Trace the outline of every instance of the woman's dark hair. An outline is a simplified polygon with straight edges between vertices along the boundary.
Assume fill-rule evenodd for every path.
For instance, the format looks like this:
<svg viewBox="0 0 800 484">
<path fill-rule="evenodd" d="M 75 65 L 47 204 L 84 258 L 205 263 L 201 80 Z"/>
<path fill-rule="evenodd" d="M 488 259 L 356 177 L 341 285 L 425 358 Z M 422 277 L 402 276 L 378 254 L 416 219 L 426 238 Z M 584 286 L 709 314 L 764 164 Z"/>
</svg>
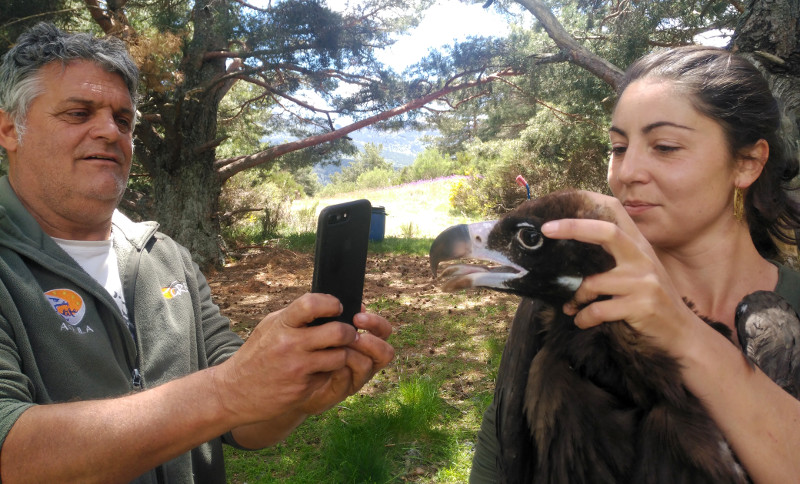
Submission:
<svg viewBox="0 0 800 484">
<path fill-rule="evenodd" d="M 652 53 L 641 58 L 630 66 L 618 88 L 618 98 L 629 84 L 635 81 L 646 78 L 670 80 L 681 93 L 686 95 L 700 113 L 718 122 L 722 127 L 732 154 L 736 156 L 744 149 L 763 139 L 769 144 L 769 157 L 760 176 L 747 191 L 745 199 L 745 213 L 752 238 L 759 252 L 766 257 L 773 257 L 779 254 L 773 237 L 785 243 L 795 243 L 795 229 L 800 228 L 800 204 L 789 195 L 790 181 L 799 173 L 798 159 L 781 135 L 781 110 L 764 77 L 749 61 L 724 49 L 702 46 L 687 46 Z"/>
</svg>

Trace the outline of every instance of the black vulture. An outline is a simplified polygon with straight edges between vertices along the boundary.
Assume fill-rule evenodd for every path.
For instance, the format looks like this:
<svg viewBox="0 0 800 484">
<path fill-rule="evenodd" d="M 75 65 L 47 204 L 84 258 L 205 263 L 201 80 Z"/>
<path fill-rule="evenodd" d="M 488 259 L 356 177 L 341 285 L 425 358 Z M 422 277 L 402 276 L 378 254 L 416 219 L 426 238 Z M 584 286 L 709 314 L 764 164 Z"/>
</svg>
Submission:
<svg viewBox="0 0 800 484">
<path fill-rule="evenodd" d="M 757 291 L 745 297 L 737 306 L 735 320 L 739 342 L 745 354 L 752 363 L 757 365 L 774 381 L 797 399 L 800 392 L 800 319 L 790 304 L 774 291 Z"/>
<path fill-rule="evenodd" d="M 571 298 L 584 277 L 611 269 L 616 261 L 599 246 L 571 240 L 546 239 L 539 230 L 545 221 L 567 218 L 592 218 L 614 221 L 610 213 L 577 192 L 566 190 L 526 202 L 498 221 L 450 227 L 436 238 L 430 250 L 431 266 L 435 276 L 439 262 L 461 258 L 475 258 L 502 264 L 492 269 L 478 265 L 451 265 L 442 272 L 445 290 L 473 287 L 485 287 L 525 296 L 512 325 L 498 374 L 495 401 L 497 408 L 497 431 L 500 448 L 498 464 L 504 483 L 745 483 L 749 481 L 721 432 L 697 398 L 682 384 L 679 363 L 623 321 L 605 323 L 582 331 L 560 308 Z"/>
</svg>

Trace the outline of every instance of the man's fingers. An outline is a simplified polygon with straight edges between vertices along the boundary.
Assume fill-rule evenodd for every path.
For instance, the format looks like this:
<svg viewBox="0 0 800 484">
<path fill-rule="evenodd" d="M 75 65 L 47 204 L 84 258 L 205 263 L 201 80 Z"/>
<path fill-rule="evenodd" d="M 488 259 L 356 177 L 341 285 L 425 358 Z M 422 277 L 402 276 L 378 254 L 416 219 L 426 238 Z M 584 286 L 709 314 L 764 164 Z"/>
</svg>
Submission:
<svg viewBox="0 0 800 484">
<path fill-rule="evenodd" d="M 362 312 L 355 315 L 353 323 L 358 328 L 367 331 L 380 338 L 385 340 L 391 335 L 392 327 L 390 323 L 384 318 L 376 314 Z"/>
<path fill-rule="evenodd" d="M 276 321 L 284 326 L 298 328 L 303 327 L 317 318 L 322 317 L 339 316 L 342 311 L 342 306 L 338 299 L 332 296 L 325 294 L 313 293 L 307 293 L 293 301 L 285 308 L 275 313 Z"/>
<path fill-rule="evenodd" d="M 336 371 L 347 365 L 348 349 L 345 347 L 339 347 L 337 348 L 332 348 L 315 351 L 309 355 L 307 362 L 304 368 L 304 372 L 309 374 L 326 373 Z"/>
<path fill-rule="evenodd" d="M 351 386 L 349 390 L 350 394 L 354 393 L 360 389 L 374 375 L 378 368 L 375 364 L 374 360 L 370 357 L 361 352 L 354 349 L 350 349 L 347 353 L 347 360 L 346 365 L 351 371 Z"/>
<path fill-rule="evenodd" d="M 395 352 L 393 347 L 381 338 L 369 333 L 361 333 L 357 340 L 347 346 L 366 356 L 370 360 L 371 364 L 375 369 L 375 371 L 388 365 L 394 357 Z"/>
</svg>

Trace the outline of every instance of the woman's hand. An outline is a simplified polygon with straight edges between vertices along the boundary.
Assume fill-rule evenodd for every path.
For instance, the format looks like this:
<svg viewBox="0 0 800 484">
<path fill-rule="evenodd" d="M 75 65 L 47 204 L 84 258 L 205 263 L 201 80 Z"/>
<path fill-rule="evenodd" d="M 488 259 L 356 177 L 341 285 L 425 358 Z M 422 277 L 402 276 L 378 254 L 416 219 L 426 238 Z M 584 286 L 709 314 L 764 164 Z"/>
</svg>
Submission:
<svg viewBox="0 0 800 484">
<path fill-rule="evenodd" d="M 582 328 L 592 327 L 607 321 L 623 320 L 639 331 L 653 338 L 656 344 L 677 356 L 687 338 L 691 338 L 693 323 L 701 321 L 683 301 L 651 246 L 642 235 L 619 201 L 612 197 L 589 192 L 582 192 L 613 213 L 617 223 L 591 219 L 567 219 L 545 223 L 542 228 L 543 235 L 556 239 L 572 239 L 600 245 L 616 259 L 616 266 L 609 271 L 586 277 L 576 293 L 573 301 L 564 306 L 565 313 L 575 315 L 575 324 Z M 608 299 L 594 301 L 601 295 L 612 296 Z M 587 303 L 591 303 L 581 309 L 576 309 Z"/>
</svg>

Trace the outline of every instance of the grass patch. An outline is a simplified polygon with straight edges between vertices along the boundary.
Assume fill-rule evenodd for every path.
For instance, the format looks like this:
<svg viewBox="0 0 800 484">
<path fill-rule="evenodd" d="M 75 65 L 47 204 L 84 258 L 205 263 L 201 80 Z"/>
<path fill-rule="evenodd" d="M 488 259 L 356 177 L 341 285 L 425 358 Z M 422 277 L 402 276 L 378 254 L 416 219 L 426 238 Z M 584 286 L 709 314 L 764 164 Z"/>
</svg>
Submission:
<svg viewBox="0 0 800 484">
<path fill-rule="evenodd" d="M 427 255 L 433 240 L 429 238 L 407 239 L 396 237 L 386 237 L 381 241 L 370 241 L 368 248 L 369 253 L 387 254 Z M 276 240 L 276 244 L 280 247 L 294 251 L 299 252 L 313 253 L 316 239 L 316 235 L 313 231 L 303 233 L 293 233 Z"/>
<path fill-rule="evenodd" d="M 335 197 L 320 199 L 307 199 L 295 201 L 292 207 L 293 211 L 307 210 L 311 206 L 315 206 L 317 212 L 326 206 L 347 201 L 364 198 L 369 199 L 373 207 L 383 206 L 386 212 L 385 233 L 387 237 L 410 238 L 432 238 L 450 225 L 475 221 L 471 216 L 453 212 L 449 202 L 450 191 L 453 185 L 458 183 L 460 177 L 445 177 L 432 180 L 423 180 L 402 185 L 377 189 L 365 189 L 339 194 Z"/>
<path fill-rule="evenodd" d="M 229 483 L 255 482 L 266 483 L 279 482 L 302 483 L 315 482 L 338 483 L 381 483 L 400 482 L 400 476 L 417 473 L 422 469 L 451 464 L 458 450 L 447 431 L 447 422 L 451 413 L 440 394 L 439 384 L 430 379 L 422 377 L 400 382 L 394 390 L 386 394 L 370 398 L 360 395 L 352 396 L 335 409 L 321 416 L 311 418 L 285 442 L 275 447 L 255 452 L 244 452 L 226 448 Z"/>
<path fill-rule="evenodd" d="M 475 440 L 482 416 L 493 396 L 494 382 L 503 346 L 505 322 L 499 323 L 513 309 L 504 301 L 494 304 L 479 304 L 475 295 L 452 294 L 441 297 L 444 309 L 413 311 L 388 340 L 398 351 L 395 361 L 374 378 L 360 393 L 350 397 L 337 407 L 321 415 L 310 418 L 284 442 L 275 447 L 253 452 L 226 449 L 229 483 L 372 483 L 381 484 L 413 482 L 426 483 L 464 483 L 468 480 Z M 382 298 L 369 304 L 370 311 L 392 313 L 404 305 L 402 301 Z"/>
<path fill-rule="evenodd" d="M 413 238 L 385 237 L 381 242 L 371 241 L 369 244 L 369 251 L 374 253 L 387 254 L 401 254 L 427 256 L 429 252 L 433 239 L 431 238 Z"/>
</svg>

